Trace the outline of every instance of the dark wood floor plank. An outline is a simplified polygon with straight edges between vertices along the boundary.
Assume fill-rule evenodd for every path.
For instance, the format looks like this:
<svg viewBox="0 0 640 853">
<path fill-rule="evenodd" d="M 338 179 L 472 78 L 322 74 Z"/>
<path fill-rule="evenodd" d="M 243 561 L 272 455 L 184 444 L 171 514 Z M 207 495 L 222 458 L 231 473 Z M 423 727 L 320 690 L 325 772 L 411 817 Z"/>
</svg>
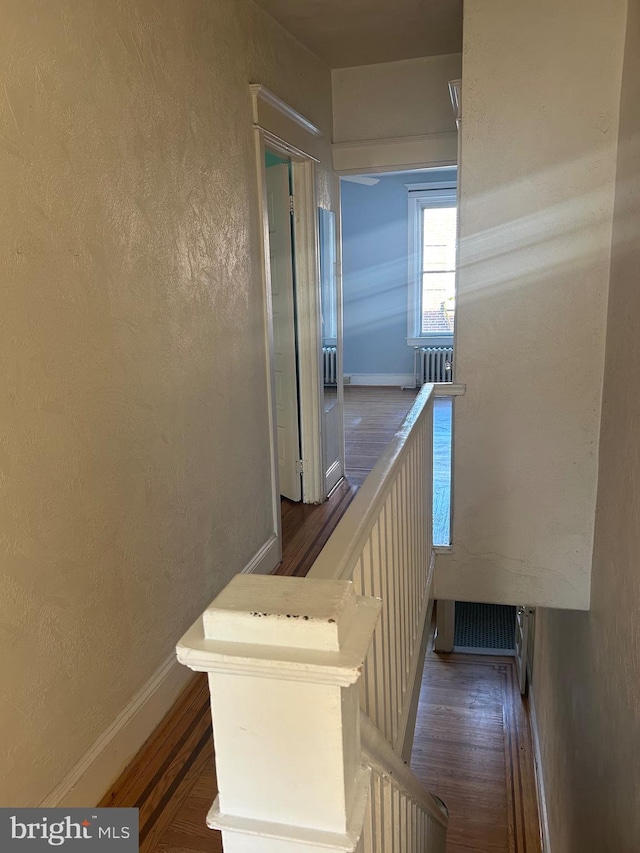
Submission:
<svg viewBox="0 0 640 853">
<path fill-rule="evenodd" d="M 193 819 L 190 823 L 189 835 L 193 834 L 191 824 L 204 825 L 207 812 L 217 793 L 217 785 L 214 773 L 207 777 L 210 781 L 210 795 L 205 802 L 195 804 L 191 802 L 191 795 L 194 787 L 203 774 L 214 767 L 214 757 L 212 733 L 210 729 L 204 742 L 197 747 L 190 763 L 185 763 L 184 773 L 171 773 L 174 782 L 168 791 L 169 795 L 159 802 L 157 808 L 146 824 L 146 832 L 140 839 L 140 853 L 148 853 L 157 849 L 159 843 L 165 840 L 167 834 L 171 829 L 176 819 L 184 820 L 186 816 L 185 806 L 187 802 Z M 208 838 L 213 833 L 204 826 Z"/>
<path fill-rule="evenodd" d="M 165 719 L 146 742 L 142 749 L 147 759 L 142 768 L 134 761 L 126 769 L 116 783 L 99 803 L 100 807 L 112 806 L 116 807 L 124 804 L 135 805 L 144 798 L 144 792 L 150 781 L 164 765 L 180 740 L 185 738 L 196 723 L 202 716 L 208 692 L 206 675 L 196 674 L 176 702 L 172 714 Z"/>
<path fill-rule="evenodd" d="M 357 489 L 345 478 L 333 491 L 329 499 L 321 505 L 294 504 L 286 499 L 282 498 L 282 529 L 283 555 L 281 563 L 275 573 L 279 575 L 305 576 L 311 567 L 356 493 Z"/>
</svg>

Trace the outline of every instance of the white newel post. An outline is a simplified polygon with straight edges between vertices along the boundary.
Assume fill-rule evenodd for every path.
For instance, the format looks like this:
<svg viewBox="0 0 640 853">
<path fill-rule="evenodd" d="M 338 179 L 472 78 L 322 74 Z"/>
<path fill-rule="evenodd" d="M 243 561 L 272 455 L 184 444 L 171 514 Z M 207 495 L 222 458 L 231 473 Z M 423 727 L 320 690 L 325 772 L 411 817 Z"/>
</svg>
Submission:
<svg viewBox="0 0 640 853">
<path fill-rule="evenodd" d="M 358 682 L 382 604 L 378 599 L 356 596 L 352 582 L 268 576 L 237 575 L 177 645 L 178 660 L 194 670 L 207 672 L 209 678 L 219 794 L 207 818 L 209 827 L 222 829 L 225 853 L 321 853 L 356 850 L 361 835 L 369 789 L 369 771 L 362 768 L 359 723 Z"/>
</svg>

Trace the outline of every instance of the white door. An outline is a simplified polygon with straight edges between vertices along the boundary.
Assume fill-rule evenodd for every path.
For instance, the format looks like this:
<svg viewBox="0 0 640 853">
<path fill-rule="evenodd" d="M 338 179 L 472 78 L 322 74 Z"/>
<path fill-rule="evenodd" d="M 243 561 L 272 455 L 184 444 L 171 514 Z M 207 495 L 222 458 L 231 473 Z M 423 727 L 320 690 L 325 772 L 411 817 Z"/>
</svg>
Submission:
<svg viewBox="0 0 640 853">
<path fill-rule="evenodd" d="M 302 495 L 301 490 L 299 426 L 294 287 L 290 205 L 289 164 L 285 163 L 266 167 L 266 177 L 273 329 L 277 439 L 280 493 L 291 500 L 300 502 Z"/>
</svg>

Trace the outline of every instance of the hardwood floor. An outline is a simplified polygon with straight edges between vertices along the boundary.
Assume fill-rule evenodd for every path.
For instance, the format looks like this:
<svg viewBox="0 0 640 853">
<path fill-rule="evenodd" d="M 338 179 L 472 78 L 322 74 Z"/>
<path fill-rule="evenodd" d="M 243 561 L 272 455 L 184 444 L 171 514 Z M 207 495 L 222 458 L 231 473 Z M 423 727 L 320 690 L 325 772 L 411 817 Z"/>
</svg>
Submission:
<svg viewBox="0 0 640 853">
<path fill-rule="evenodd" d="M 335 528 L 357 491 L 357 487 L 351 484 L 350 479 L 346 478 L 336 486 L 328 500 L 320 505 L 308 505 L 292 502 L 285 498 L 281 498 L 283 556 L 280 566 L 276 569 L 275 574 L 302 577 L 306 576 L 325 543 Z"/>
<path fill-rule="evenodd" d="M 395 432 L 399 428 L 415 399 L 416 391 L 403 391 L 397 388 L 345 387 L 345 460 L 346 478 L 334 489 L 328 501 L 320 505 L 306 505 L 282 499 L 282 521 L 283 559 L 275 574 L 305 576 L 359 488 Z"/>
<path fill-rule="evenodd" d="M 206 827 L 206 816 L 217 793 L 217 784 L 213 748 L 211 739 L 208 745 L 201 753 L 201 766 L 191 774 L 189 790 L 184 793 L 180 801 L 174 809 L 171 818 L 157 835 L 157 840 L 154 846 L 150 846 L 145 849 L 154 853 L 223 853 L 221 832 Z"/>
<path fill-rule="evenodd" d="M 487 657 L 465 654 L 437 655 L 431 650 L 426 657 L 418 709 L 411 768 L 428 790 L 440 797 L 447 804 L 450 819 L 446 853 L 541 853 L 531 740 L 526 703 L 519 694 L 513 657 Z"/>
<path fill-rule="evenodd" d="M 447 853 L 540 853 L 540 846 L 531 741 L 526 705 L 519 695 L 513 659 L 472 655 L 439 656 L 430 651 L 426 659 L 418 710 L 411 769 L 431 792 L 441 797 L 450 811 Z M 100 805 L 140 807 L 140 850 L 144 853 L 221 853 L 221 834 L 206 828 L 206 815 L 217 792 L 206 677 L 198 675 L 175 710 L 147 746 L 144 757 L 127 772 Z"/>
<path fill-rule="evenodd" d="M 113 787 L 98 805 L 102 807 L 139 807 L 139 848 L 142 853 L 160 849 L 170 836 L 174 820 L 178 825 L 187 818 L 193 808 L 192 793 L 194 786 L 202 777 L 209 779 L 213 773 L 214 784 L 209 789 L 209 794 L 216 791 L 212 733 L 209 705 L 208 683 L 205 674 L 196 674 L 170 713 L 163 721 Z M 196 837 L 212 801 L 210 797 L 207 807 L 196 814 L 188 832 Z M 213 850 L 210 830 L 206 830 L 209 847 L 201 849 Z M 181 849 L 200 849 L 190 847 L 190 843 Z"/>
<path fill-rule="evenodd" d="M 452 655 L 443 660 L 429 653 L 425 667 L 411 767 L 431 791 L 441 796 L 451 811 L 448 853 L 540 853 L 535 844 L 538 828 L 528 723 L 515 680 L 511 659 Z M 222 850 L 220 834 L 206 828 L 205 818 L 217 791 L 206 678 L 198 674 L 171 712 L 100 805 L 140 807 L 140 853 L 218 853 Z M 276 573 L 304 576 L 386 444 L 412 404 L 415 394 L 397 389 L 349 388 L 345 396 L 347 459 L 347 476 L 323 505 L 311 506 L 282 501 L 283 559 Z"/>
<path fill-rule="evenodd" d="M 360 486 L 401 424 L 412 405 L 417 394 L 416 390 L 402 390 L 398 388 L 386 388 L 354 386 L 346 386 L 344 390 L 345 462 L 347 478 L 352 485 Z"/>
<path fill-rule="evenodd" d="M 347 478 L 353 486 L 361 485 L 407 413 L 415 398 L 416 391 L 386 388 L 347 386 L 345 390 L 345 449 Z M 445 546 L 450 544 L 451 457 L 452 435 L 452 398 L 441 397 L 434 400 L 434 427 L 433 528 L 434 544 Z"/>
</svg>

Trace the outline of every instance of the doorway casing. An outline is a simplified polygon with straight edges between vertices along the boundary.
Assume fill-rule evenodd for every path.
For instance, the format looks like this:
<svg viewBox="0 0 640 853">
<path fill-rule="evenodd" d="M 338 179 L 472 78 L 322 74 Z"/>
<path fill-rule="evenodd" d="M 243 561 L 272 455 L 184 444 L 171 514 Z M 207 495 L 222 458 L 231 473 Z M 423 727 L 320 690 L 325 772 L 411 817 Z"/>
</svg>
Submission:
<svg viewBox="0 0 640 853">
<path fill-rule="evenodd" d="M 319 503 L 324 500 L 322 379 L 320 357 L 322 339 L 315 169 L 318 159 L 313 153 L 317 138 L 323 134 L 314 125 L 260 84 L 251 84 L 260 213 L 262 217 L 261 239 L 262 243 L 261 263 L 265 304 L 265 338 L 267 349 L 267 388 L 270 413 L 270 455 L 274 533 L 277 537 L 279 557 L 281 553 L 281 520 L 275 412 L 274 360 L 265 159 L 266 148 L 291 161 L 294 235 L 293 257 L 296 275 L 300 433 L 302 468 L 302 498 L 304 503 Z"/>
</svg>

